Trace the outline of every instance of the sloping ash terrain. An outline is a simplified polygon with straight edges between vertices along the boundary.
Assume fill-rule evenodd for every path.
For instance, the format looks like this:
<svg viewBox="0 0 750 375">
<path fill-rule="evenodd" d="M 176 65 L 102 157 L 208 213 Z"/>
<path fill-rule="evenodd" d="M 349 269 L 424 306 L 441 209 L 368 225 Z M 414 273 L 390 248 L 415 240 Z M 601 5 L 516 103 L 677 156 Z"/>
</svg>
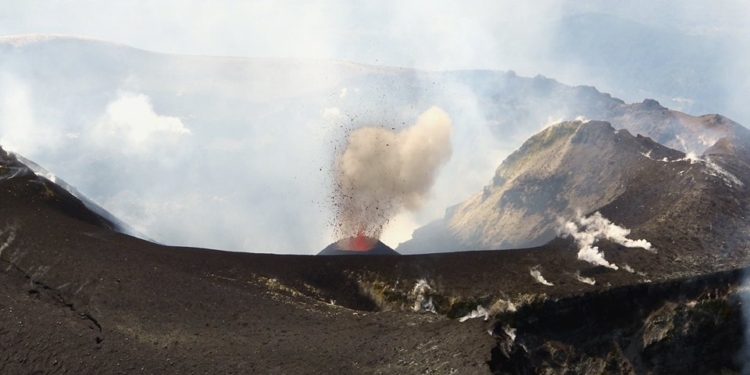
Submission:
<svg viewBox="0 0 750 375">
<path fill-rule="evenodd" d="M 87 208 L 78 198 L 26 167 L 14 155 L 0 152 L 0 296 L 0 373 L 230 373 L 347 374 L 620 373 L 739 373 L 742 364 L 733 357 L 741 348 L 740 270 L 715 271 L 740 266 L 739 249 L 711 250 L 682 241 L 668 242 L 669 231 L 662 225 L 663 238 L 649 238 L 659 251 L 623 247 L 603 240 L 598 245 L 610 261 L 630 268 L 610 269 L 576 259 L 577 243 L 562 237 L 534 249 L 403 256 L 302 256 L 253 254 L 161 246 L 113 231 L 113 224 Z M 639 151 L 650 149 L 654 157 L 676 158 L 682 154 L 598 122 L 560 124 L 556 129 L 579 132 L 580 141 L 615 142 Z M 657 197 L 646 193 L 652 184 L 635 185 L 601 210 L 605 216 L 615 217 L 615 207 L 635 207 Z M 705 183 L 724 193 L 735 190 L 719 176 L 706 175 L 702 166 L 695 165 L 682 183 Z M 645 157 L 639 166 L 647 177 L 666 173 L 661 163 Z M 742 213 L 732 196 L 715 202 L 725 212 Z M 644 219 L 639 210 L 620 217 L 629 225 Z M 735 174 L 743 165 L 727 156 L 723 166 Z M 691 351 L 696 355 L 674 355 Z"/>
</svg>

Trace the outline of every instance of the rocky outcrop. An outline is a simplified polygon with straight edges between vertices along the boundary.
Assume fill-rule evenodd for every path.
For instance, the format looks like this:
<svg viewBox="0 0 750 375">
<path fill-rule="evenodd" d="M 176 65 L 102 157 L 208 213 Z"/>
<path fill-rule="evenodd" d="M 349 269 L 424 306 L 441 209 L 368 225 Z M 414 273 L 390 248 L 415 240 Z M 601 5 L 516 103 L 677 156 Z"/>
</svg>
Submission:
<svg viewBox="0 0 750 375">
<path fill-rule="evenodd" d="M 701 157 L 669 148 L 641 135 L 634 136 L 627 130 L 617 130 L 607 122 L 593 121 L 564 122 L 549 127 L 528 140 L 499 166 L 490 184 L 466 201 L 448 209 L 444 218 L 414 232 L 413 239 L 398 247 L 401 253 L 479 249 L 504 249 L 538 246 L 554 238 L 563 223 L 581 215 L 589 215 L 598 210 L 607 211 L 605 217 L 650 239 L 663 236 L 658 223 L 670 223 L 675 231 L 704 245 L 709 243 L 721 245 L 721 241 L 735 239 L 746 223 L 741 217 L 747 208 L 747 186 L 750 173 L 745 150 L 747 129 L 719 116 L 692 118 L 690 123 L 680 122 L 671 111 L 662 108 L 666 122 L 680 128 L 671 133 L 671 142 L 684 141 L 682 145 L 696 144 L 706 132 L 702 128 L 714 129 L 722 138 Z M 732 222 L 732 227 L 720 235 L 712 230 L 696 232 L 692 229 L 707 227 L 720 223 Z M 639 122 L 629 121 L 634 130 L 645 130 L 646 121 Z M 641 106 L 659 108 L 658 103 L 644 102 Z M 667 132 L 666 125 L 653 127 Z M 685 130 L 692 125 L 696 132 Z M 719 211 L 711 207 L 725 207 Z M 662 133 L 663 140 L 670 138 Z"/>
</svg>

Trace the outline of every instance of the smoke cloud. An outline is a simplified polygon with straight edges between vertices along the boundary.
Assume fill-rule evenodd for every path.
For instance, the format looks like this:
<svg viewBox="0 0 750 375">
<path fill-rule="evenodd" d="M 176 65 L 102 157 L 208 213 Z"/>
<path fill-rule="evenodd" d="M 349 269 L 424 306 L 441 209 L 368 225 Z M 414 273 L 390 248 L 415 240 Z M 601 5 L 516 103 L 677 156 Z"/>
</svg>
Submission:
<svg viewBox="0 0 750 375">
<path fill-rule="evenodd" d="M 33 92 L 29 86 L 11 75 L 0 72 L 0 144 L 7 151 L 15 151 L 21 153 L 27 153 L 33 150 L 53 150 L 59 147 L 61 135 L 60 129 L 53 124 L 41 121 L 35 116 Z"/>
<path fill-rule="evenodd" d="M 123 143 L 121 149 L 129 153 L 145 153 L 171 146 L 178 142 L 180 136 L 190 135 L 191 131 L 185 126 L 181 119 L 176 117 L 159 115 L 154 110 L 149 97 L 143 94 L 123 93 L 115 100 L 109 103 L 104 114 L 93 129 L 95 138 L 106 138 L 106 142 L 114 138 Z"/>
<path fill-rule="evenodd" d="M 600 252 L 597 246 L 594 246 L 595 242 L 601 239 L 606 239 L 626 247 L 633 248 L 639 247 L 648 250 L 652 249 L 652 244 L 643 239 L 633 240 L 626 238 L 630 234 L 630 230 L 619 226 L 606 219 L 598 211 L 587 218 L 579 214 L 575 220 L 562 223 L 559 230 L 562 235 L 571 236 L 574 238 L 579 247 L 578 259 L 586 261 L 593 264 L 602 266 L 617 270 L 618 266 L 609 262 L 604 258 L 604 254 Z"/>
<path fill-rule="evenodd" d="M 418 117 L 414 125 L 398 132 L 380 127 L 365 127 L 350 132 L 346 149 L 336 160 L 334 203 L 337 212 L 336 233 L 341 237 L 351 237 L 362 233 L 377 239 L 390 219 L 404 209 L 412 211 L 419 209 L 424 203 L 442 165 L 448 161 L 451 155 L 452 121 L 446 112 L 437 107 L 432 107 Z"/>
</svg>

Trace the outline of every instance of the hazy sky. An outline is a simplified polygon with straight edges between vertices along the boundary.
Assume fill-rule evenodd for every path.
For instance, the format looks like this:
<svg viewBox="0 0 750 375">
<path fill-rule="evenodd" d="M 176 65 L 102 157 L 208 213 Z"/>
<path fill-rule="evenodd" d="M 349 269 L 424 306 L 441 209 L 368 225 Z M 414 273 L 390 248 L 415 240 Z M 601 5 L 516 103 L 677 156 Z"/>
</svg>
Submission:
<svg viewBox="0 0 750 375">
<path fill-rule="evenodd" d="M 315 1 L 223 1 L 177 0 L 110 2 L 87 0 L 39 0 L 17 1 L 3 0 L 0 4 L 0 35 L 47 33 L 94 37 L 157 52 L 200 55 L 298 57 L 345 60 L 361 63 L 435 70 L 456 69 L 486 69 L 513 70 L 523 76 L 544 75 L 572 85 L 591 85 L 628 101 L 639 101 L 646 97 L 668 99 L 672 92 L 639 91 L 622 87 L 622 79 L 580 68 L 576 62 L 561 65 L 559 48 L 567 49 L 567 45 L 555 45 L 561 20 L 570 15 L 586 13 L 608 13 L 630 21 L 684 35 L 717 35 L 732 41 L 726 57 L 729 66 L 723 68 L 731 85 L 736 85 L 736 61 L 750 61 L 750 22 L 750 2 L 742 0 L 693 1 L 537 0 L 529 2 L 505 0 L 443 1 L 414 0 L 354 1 L 319 0 Z M 740 109 L 744 90 L 740 94 L 725 100 Z M 719 108 L 736 119 L 742 112 Z M 672 108 L 690 110 L 673 103 L 667 103 Z"/>
<path fill-rule="evenodd" d="M 344 59 L 367 63 L 434 68 L 452 68 L 503 67 L 497 56 L 498 47 L 521 40 L 526 42 L 560 11 L 556 1 L 537 1 L 534 6 L 513 4 L 507 1 L 482 1 L 454 3 L 427 1 L 257 1 L 251 2 L 229 1 L 134 1 L 118 3 L 85 0 L 33 1 L 8 2 L 0 7 L 0 34 L 55 33 L 88 36 L 122 43 L 158 52 L 229 56 L 285 56 Z M 516 29 L 506 36 L 498 31 Z"/>
<path fill-rule="evenodd" d="M 739 0 L 701 1 L 627 1 L 569 1 L 539 0 L 528 2 L 504 0 L 447 2 L 422 0 L 408 1 L 393 0 L 379 1 L 216 1 L 178 0 L 111 2 L 84 0 L 39 0 L 17 1 L 3 0 L 0 4 L 0 35 L 36 33 L 52 33 L 88 36 L 126 44 L 158 52 L 229 56 L 286 56 L 342 59 L 365 63 L 436 69 L 456 69 L 479 68 L 514 69 L 522 74 L 534 75 L 543 72 L 544 62 L 540 60 L 550 37 L 549 32 L 561 17 L 580 12 L 610 12 L 643 23 L 677 28 L 689 33 L 747 33 L 748 2 Z"/>
</svg>

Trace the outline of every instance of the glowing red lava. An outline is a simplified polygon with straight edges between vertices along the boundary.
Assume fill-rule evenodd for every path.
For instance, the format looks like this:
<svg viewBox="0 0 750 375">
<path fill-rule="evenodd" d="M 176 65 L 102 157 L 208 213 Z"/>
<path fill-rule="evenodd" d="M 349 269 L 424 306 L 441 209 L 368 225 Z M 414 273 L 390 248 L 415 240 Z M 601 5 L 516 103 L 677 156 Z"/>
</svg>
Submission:
<svg viewBox="0 0 750 375">
<path fill-rule="evenodd" d="M 360 230 L 355 237 L 346 238 L 338 241 L 335 246 L 341 250 L 361 252 L 365 252 L 372 249 L 374 247 L 378 240 L 374 238 L 367 236 L 364 231 Z"/>
<path fill-rule="evenodd" d="M 350 249 L 356 251 L 366 251 L 372 248 L 372 244 L 370 239 L 366 236 L 363 231 L 359 231 L 356 237 L 351 240 L 350 245 Z"/>
</svg>

